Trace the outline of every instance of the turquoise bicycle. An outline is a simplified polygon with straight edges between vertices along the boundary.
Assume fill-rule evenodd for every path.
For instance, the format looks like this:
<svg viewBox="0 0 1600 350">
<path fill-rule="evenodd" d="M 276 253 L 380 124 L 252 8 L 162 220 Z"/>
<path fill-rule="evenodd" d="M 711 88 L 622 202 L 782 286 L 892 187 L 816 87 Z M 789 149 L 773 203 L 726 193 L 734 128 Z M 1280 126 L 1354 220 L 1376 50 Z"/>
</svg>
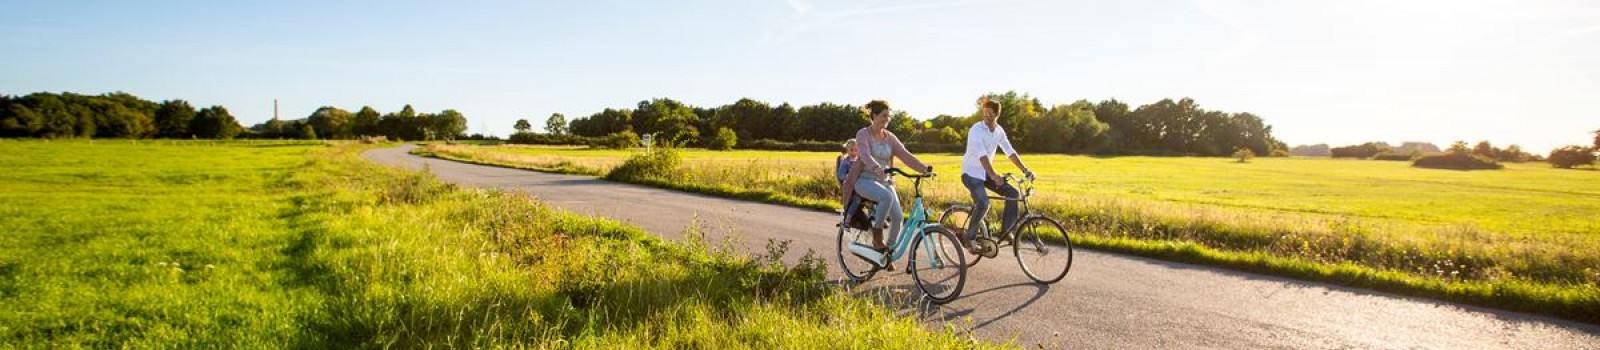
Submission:
<svg viewBox="0 0 1600 350">
<path fill-rule="evenodd" d="M 935 304 L 943 304 L 958 298 L 965 282 L 967 264 L 964 249 L 951 231 L 932 220 L 932 214 L 924 205 L 921 180 L 935 176 L 932 172 L 920 175 L 913 175 L 891 167 L 886 173 L 913 179 L 915 192 L 910 213 L 905 219 L 901 232 L 885 253 L 873 249 L 872 236 L 867 226 L 858 221 L 852 222 L 849 209 L 839 224 L 838 247 L 838 257 L 844 273 L 851 282 L 859 283 L 871 278 L 878 270 L 892 270 L 892 263 L 909 253 L 905 271 L 911 274 L 918 288 Z M 860 206 L 870 208 L 869 202 L 863 200 Z"/>
</svg>

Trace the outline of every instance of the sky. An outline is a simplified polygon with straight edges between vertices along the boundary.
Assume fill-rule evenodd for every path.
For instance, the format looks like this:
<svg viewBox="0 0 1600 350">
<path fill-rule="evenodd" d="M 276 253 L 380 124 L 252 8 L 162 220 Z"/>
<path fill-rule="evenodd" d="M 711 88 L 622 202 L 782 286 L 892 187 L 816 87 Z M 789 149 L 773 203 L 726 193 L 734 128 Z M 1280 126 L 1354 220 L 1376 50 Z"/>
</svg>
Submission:
<svg viewBox="0 0 1600 350">
<path fill-rule="evenodd" d="M 423 113 L 455 108 L 469 118 L 468 132 L 507 136 L 518 118 L 540 126 L 553 112 L 575 118 L 661 96 L 704 107 L 722 106 L 747 97 L 775 104 L 860 103 L 881 98 L 921 119 L 973 113 L 975 98 L 987 92 L 1019 91 L 1050 105 L 1115 98 L 1136 107 L 1165 98 L 1194 98 L 1203 109 L 1259 114 L 1287 144 L 1425 141 L 1445 146 L 1456 140 L 1517 144 L 1538 154 L 1564 144 L 1587 143 L 1600 125 L 1600 1 L 1247 1 L 1201 0 L 1139 1 L 875 1 L 871 0 L 587 1 L 173 1 L 5 1 L 0 11 L 0 94 L 17 95 L 43 91 L 94 94 L 123 91 L 151 100 L 184 99 L 197 106 L 224 105 L 247 126 L 270 119 L 277 99 L 284 119 L 302 118 L 323 105 L 355 110 L 368 105 L 387 113 L 409 104 Z"/>
</svg>

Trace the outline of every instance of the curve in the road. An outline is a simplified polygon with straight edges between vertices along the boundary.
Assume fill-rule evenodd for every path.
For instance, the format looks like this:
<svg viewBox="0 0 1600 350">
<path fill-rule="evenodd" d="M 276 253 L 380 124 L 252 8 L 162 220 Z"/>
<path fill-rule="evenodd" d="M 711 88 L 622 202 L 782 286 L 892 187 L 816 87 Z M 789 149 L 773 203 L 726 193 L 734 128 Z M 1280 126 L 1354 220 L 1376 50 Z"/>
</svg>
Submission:
<svg viewBox="0 0 1600 350">
<path fill-rule="evenodd" d="M 1544 317 L 1303 281 L 1079 249 L 1071 274 L 1053 286 L 1033 285 L 1011 259 L 987 260 L 971 269 L 963 297 L 938 307 L 916 302 L 909 275 L 883 272 L 864 285 L 850 286 L 854 293 L 876 299 L 933 324 L 951 324 L 989 340 L 1052 348 L 1494 348 L 1569 349 L 1600 348 L 1600 326 Z M 735 237 L 748 252 L 762 252 L 768 239 L 790 240 L 792 251 L 814 250 L 821 256 L 833 256 L 836 214 L 610 182 L 584 176 L 551 174 L 420 157 L 407 153 L 413 146 L 368 150 L 362 156 L 374 162 L 411 169 L 427 169 L 440 179 L 465 186 L 525 191 L 542 202 L 576 212 L 629 222 L 665 238 L 674 239 L 697 218 L 711 237 Z"/>
</svg>

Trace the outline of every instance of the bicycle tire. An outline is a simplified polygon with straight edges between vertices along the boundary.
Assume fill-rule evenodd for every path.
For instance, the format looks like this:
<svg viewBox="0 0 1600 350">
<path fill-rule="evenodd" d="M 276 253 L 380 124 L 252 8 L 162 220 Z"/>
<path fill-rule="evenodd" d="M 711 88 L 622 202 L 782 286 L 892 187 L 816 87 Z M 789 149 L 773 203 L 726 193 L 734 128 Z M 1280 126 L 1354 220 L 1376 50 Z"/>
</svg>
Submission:
<svg viewBox="0 0 1600 350">
<path fill-rule="evenodd" d="M 870 232 L 859 230 L 845 226 L 840 226 L 837 241 L 837 257 L 843 274 L 849 282 L 858 283 L 870 279 L 878 269 L 877 265 L 849 251 L 848 247 L 853 241 L 870 246 L 871 240 Z"/>
<path fill-rule="evenodd" d="M 1058 221 L 1044 216 L 1034 216 L 1025 219 L 1014 234 L 1013 252 L 1024 273 L 1031 279 L 1040 284 L 1052 284 L 1061 280 L 1070 270 L 1073 259 L 1073 250 L 1069 234 Z"/>
<path fill-rule="evenodd" d="M 966 254 L 952 232 L 940 226 L 926 226 L 912 243 L 908 267 L 917 286 L 934 304 L 945 304 L 958 298 L 966 280 L 967 265 L 964 260 Z M 951 276 L 936 276 L 936 274 L 945 274 L 952 272 Z M 926 254 L 925 251 L 932 251 L 936 254 Z M 932 247 L 923 247 L 929 243 Z"/>
<path fill-rule="evenodd" d="M 940 216 L 939 223 L 948 230 L 955 232 L 957 228 L 965 232 L 969 223 L 968 220 L 971 214 L 971 209 L 969 206 L 957 205 L 946 209 Z M 967 258 L 967 266 L 974 266 L 980 261 L 985 258 L 981 255 L 972 255 Z M 956 215 L 960 217 L 951 218 Z"/>
</svg>

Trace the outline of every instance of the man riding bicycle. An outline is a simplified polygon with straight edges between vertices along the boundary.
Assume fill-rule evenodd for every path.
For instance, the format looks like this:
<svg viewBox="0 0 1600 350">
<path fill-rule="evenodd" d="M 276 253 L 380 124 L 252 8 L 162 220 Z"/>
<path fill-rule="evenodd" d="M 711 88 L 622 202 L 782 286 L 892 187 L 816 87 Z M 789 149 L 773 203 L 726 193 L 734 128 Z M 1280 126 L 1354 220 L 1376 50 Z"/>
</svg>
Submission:
<svg viewBox="0 0 1600 350">
<path fill-rule="evenodd" d="M 1002 233 L 1016 222 L 1018 214 L 1017 189 L 1005 181 L 994 169 L 993 162 L 997 147 L 1005 152 L 1013 164 L 1023 172 L 1027 178 L 1032 179 L 1034 175 L 1024 164 L 1009 141 L 1005 131 L 998 123 L 1001 107 L 1000 103 L 985 96 L 978 99 L 978 105 L 984 118 L 983 122 L 974 124 L 969 130 L 961 168 L 962 172 L 961 181 L 969 192 L 974 202 L 966 232 L 956 232 L 963 246 L 974 254 L 988 254 L 982 247 L 973 247 L 973 242 L 988 210 L 989 199 L 986 189 L 1007 198 L 1002 215 Z"/>
</svg>

